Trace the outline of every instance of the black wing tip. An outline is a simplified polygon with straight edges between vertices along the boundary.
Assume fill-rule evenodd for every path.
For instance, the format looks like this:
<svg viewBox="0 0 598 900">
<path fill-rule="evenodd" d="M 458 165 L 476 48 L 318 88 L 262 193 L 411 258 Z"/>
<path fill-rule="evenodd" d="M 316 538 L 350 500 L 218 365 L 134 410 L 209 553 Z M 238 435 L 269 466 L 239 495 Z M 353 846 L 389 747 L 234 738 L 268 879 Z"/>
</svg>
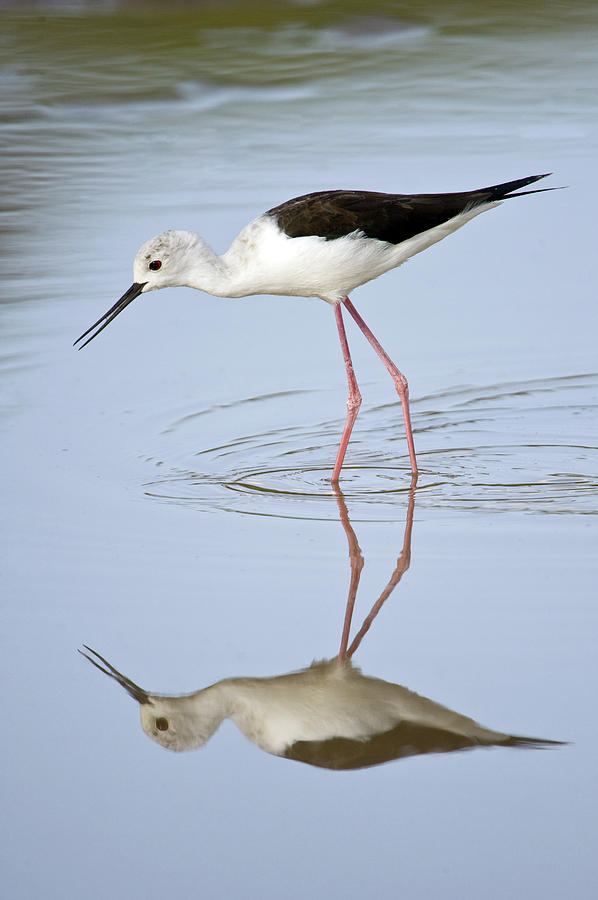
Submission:
<svg viewBox="0 0 598 900">
<path fill-rule="evenodd" d="M 550 172 L 548 173 L 534 175 L 508 182 L 492 186 L 484 190 L 490 194 L 492 199 L 499 200 L 536 193 L 564 189 L 564 186 L 537 188 L 525 191 L 519 189 L 552 175 L 554 173 Z"/>
<path fill-rule="evenodd" d="M 524 178 L 513 180 L 513 181 L 501 184 L 495 186 L 494 190 L 502 190 L 505 194 L 510 193 L 521 188 L 547 177 L 549 177 L 554 173 L 550 172 L 542 174 L 528 176 Z"/>
</svg>

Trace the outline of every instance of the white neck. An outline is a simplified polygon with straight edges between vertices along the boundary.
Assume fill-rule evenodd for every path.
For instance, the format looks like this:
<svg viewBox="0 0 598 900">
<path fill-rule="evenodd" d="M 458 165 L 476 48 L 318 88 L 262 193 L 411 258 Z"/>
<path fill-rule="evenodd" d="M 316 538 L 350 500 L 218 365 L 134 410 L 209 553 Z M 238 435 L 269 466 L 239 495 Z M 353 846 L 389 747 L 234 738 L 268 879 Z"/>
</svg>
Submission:
<svg viewBox="0 0 598 900">
<path fill-rule="evenodd" d="M 293 290 L 293 281 L 289 284 L 289 267 L 294 257 L 287 258 L 289 239 L 280 232 L 275 223 L 261 216 L 247 225 L 234 240 L 228 250 L 221 256 L 217 255 L 199 235 L 193 235 L 194 244 L 190 259 L 183 273 L 185 285 L 217 296 L 233 298 L 263 293 L 274 294 L 296 294 L 300 296 L 310 296 L 315 292 L 301 284 L 297 290 Z M 294 264 L 304 271 L 305 260 L 295 260 Z"/>
<path fill-rule="evenodd" d="M 230 268 L 225 262 L 222 256 L 218 255 L 197 235 L 197 243 L 194 249 L 193 258 L 184 274 L 184 285 L 213 295 L 225 297 L 233 295 L 227 292 L 232 282 Z"/>
</svg>

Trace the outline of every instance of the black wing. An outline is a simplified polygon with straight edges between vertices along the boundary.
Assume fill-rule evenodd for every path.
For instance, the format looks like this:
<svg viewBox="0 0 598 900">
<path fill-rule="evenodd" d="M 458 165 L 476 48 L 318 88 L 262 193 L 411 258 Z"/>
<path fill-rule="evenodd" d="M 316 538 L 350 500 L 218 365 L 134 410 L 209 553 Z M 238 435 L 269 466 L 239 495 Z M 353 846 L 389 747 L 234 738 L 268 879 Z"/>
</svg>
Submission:
<svg viewBox="0 0 598 900">
<path fill-rule="evenodd" d="M 279 227 L 290 237 L 317 236 L 332 240 L 359 230 L 368 237 L 394 244 L 398 244 L 412 237 L 447 221 L 465 210 L 480 204 L 550 189 L 538 189 L 517 194 L 513 192 L 546 176 L 537 175 L 477 190 L 458 193 L 404 195 L 362 191 L 321 191 L 297 197 L 267 211 L 276 220 Z"/>
</svg>

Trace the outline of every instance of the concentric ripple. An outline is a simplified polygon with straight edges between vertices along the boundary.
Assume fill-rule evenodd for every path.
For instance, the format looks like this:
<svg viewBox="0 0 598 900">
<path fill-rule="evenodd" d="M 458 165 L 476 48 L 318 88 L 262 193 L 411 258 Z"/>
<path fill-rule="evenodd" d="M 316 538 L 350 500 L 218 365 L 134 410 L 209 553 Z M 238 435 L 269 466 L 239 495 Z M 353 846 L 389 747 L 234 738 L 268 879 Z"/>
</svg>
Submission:
<svg viewBox="0 0 598 900">
<path fill-rule="evenodd" d="M 515 510 L 536 513 L 598 513 L 598 375 L 585 375 L 478 387 L 460 387 L 413 400 L 414 429 L 420 472 L 417 487 L 417 509 L 439 507 L 501 512 Z M 184 415 L 164 429 L 161 437 L 168 446 L 163 456 L 146 457 L 160 472 L 145 485 L 147 495 L 161 501 L 188 504 L 205 509 L 231 510 L 247 514 L 316 519 L 337 519 L 337 505 L 330 479 L 343 419 L 298 425 L 288 421 L 307 421 L 315 408 L 329 406 L 317 392 L 301 391 L 248 398 Z M 388 520 L 400 515 L 412 481 L 398 402 L 362 409 L 342 474 L 341 487 L 355 520 Z M 231 435 L 241 424 L 283 422 L 278 428 Z M 202 416 L 201 434 L 221 434 L 224 439 L 211 447 L 196 449 Z"/>
</svg>

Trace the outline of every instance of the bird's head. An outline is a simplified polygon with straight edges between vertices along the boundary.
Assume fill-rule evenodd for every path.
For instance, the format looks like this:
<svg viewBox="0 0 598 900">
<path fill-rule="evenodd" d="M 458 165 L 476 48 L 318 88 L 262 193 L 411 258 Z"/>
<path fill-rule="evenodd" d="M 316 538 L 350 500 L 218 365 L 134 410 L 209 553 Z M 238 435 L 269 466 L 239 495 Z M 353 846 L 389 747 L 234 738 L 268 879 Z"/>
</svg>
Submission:
<svg viewBox="0 0 598 900">
<path fill-rule="evenodd" d="M 134 282 L 117 302 L 75 341 L 75 345 L 80 344 L 79 350 L 94 338 L 140 294 L 170 286 L 183 286 L 188 284 L 194 266 L 201 262 L 202 257 L 209 256 L 211 252 L 200 236 L 192 232 L 179 230 L 170 230 L 156 236 L 145 242 L 136 254 L 133 267 Z M 88 338 L 81 345 L 84 338 Z"/>
<path fill-rule="evenodd" d="M 169 286 L 181 286 L 187 283 L 190 266 L 194 253 L 203 248 L 203 242 L 199 236 L 193 232 L 178 230 L 169 230 L 152 238 L 143 244 L 136 255 L 133 268 L 134 282 L 142 287 L 143 293 Z"/>
</svg>

